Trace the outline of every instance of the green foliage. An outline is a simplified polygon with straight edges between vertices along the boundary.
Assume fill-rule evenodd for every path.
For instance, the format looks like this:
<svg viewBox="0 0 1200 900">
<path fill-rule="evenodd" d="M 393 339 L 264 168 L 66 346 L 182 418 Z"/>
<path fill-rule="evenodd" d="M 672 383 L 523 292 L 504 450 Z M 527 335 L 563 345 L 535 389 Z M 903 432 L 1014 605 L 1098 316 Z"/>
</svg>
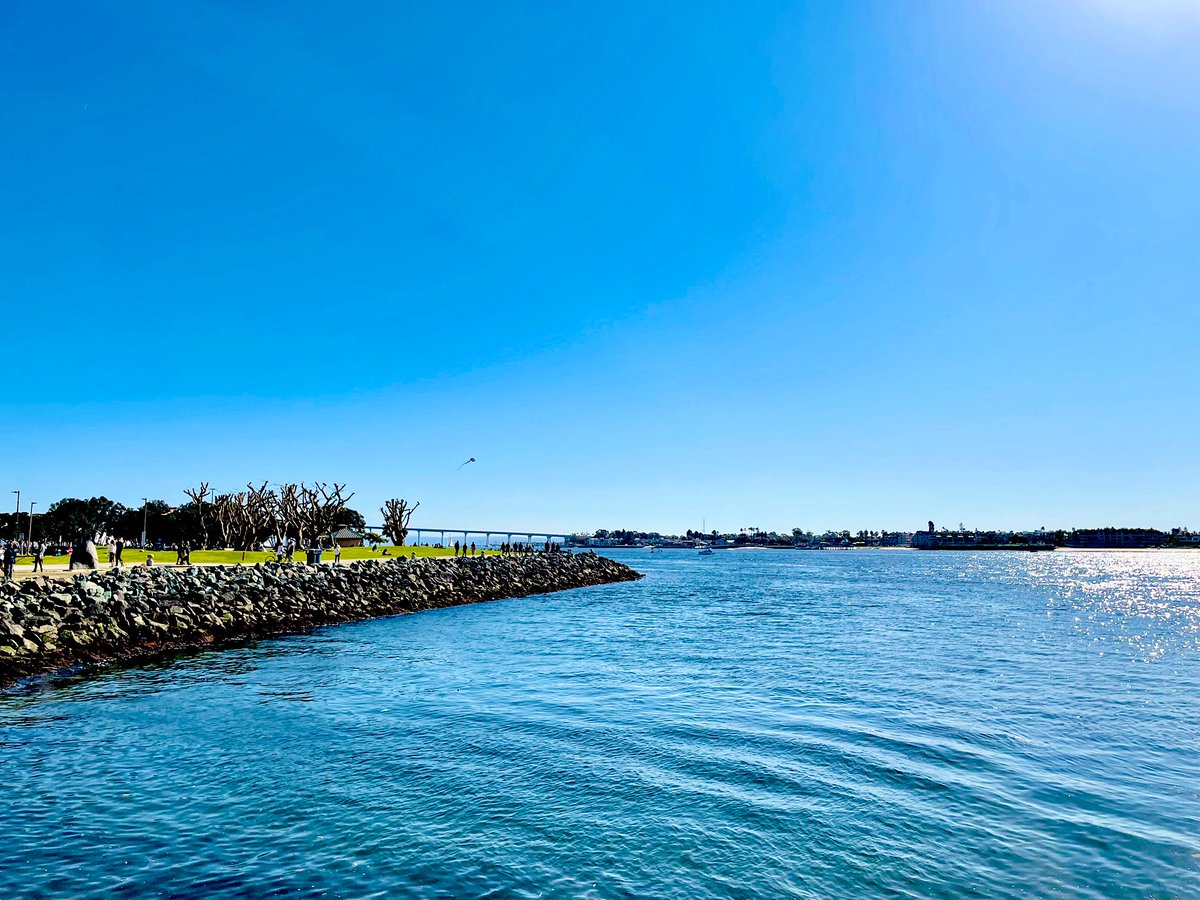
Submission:
<svg viewBox="0 0 1200 900">
<path fill-rule="evenodd" d="M 68 541 L 92 538 L 95 534 L 112 530 L 128 511 L 124 506 L 102 496 L 88 499 L 67 498 L 54 502 L 44 514 L 38 517 L 38 529 L 42 537 L 49 539 L 61 538 Z"/>
<path fill-rule="evenodd" d="M 361 533 L 366 530 L 366 521 L 362 514 L 353 509 L 346 507 L 341 510 L 337 515 L 334 522 L 336 528 L 346 527 Z"/>
</svg>

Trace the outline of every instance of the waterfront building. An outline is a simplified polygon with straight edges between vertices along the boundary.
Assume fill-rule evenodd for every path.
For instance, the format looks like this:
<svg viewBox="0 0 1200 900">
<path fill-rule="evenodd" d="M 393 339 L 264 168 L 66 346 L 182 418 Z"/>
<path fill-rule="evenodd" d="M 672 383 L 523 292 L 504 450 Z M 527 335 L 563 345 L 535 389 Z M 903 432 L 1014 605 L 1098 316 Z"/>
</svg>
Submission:
<svg viewBox="0 0 1200 900">
<path fill-rule="evenodd" d="M 1110 528 L 1072 530 L 1066 539 L 1067 546 L 1078 548 L 1095 548 L 1138 549 L 1164 546 L 1167 541 L 1167 534 L 1156 529 L 1138 528 Z"/>
<path fill-rule="evenodd" d="M 341 528 L 333 532 L 332 537 L 333 541 L 338 545 L 342 547 L 360 547 L 364 546 L 365 535 L 349 528 Z"/>
</svg>

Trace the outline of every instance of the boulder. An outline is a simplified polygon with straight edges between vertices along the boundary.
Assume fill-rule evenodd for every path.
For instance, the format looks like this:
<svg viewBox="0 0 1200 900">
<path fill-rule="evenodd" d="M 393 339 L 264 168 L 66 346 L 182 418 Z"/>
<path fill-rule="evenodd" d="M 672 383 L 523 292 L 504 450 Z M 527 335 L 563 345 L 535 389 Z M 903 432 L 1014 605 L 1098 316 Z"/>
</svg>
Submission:
<svg viewBox="0 0 1200 900">
<path fill-rule="evenodd" d="M 72 551 L 69 566 L 70 570 L 81 569 L 97 569 L 99 564 L 97 551 L 94 543 L 88 540 L 81 547 L 77 542 Z"/>
</svg>

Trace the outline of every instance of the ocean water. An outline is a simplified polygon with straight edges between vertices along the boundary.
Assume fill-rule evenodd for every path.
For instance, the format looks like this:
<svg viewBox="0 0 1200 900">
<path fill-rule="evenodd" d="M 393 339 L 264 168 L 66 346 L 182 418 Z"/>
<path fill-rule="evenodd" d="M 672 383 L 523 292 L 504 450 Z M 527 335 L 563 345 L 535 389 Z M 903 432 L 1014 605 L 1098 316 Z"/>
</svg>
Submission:
<svg viewBox="0 0 1200 900">
<path fill-rule="evenodd" d="M 730 552 L 717 554 L 613 552 L 648 575 L 644 581 L 368 622 L 102 674 L 27 683 L 0 695 L 0 897 L 385 897 L 1198 897 L 1200 889 L 1200 553 L 1104 553 Z"/>
</svg>

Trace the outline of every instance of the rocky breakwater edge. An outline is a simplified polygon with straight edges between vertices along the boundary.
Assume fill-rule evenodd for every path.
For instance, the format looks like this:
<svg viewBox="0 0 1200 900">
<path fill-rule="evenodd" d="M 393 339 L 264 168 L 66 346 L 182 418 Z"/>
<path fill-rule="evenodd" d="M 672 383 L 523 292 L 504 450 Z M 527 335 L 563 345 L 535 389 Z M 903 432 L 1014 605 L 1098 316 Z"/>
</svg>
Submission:
<svg viewBox="0 0 1200 900">
<path fill-rule="evenodd" d="M 356 562 L 343 566 L 268 563 L 250 566 L 136 567 L 87 573 L 72 580 L 28 579 L 0 584 L 0 687 L 11 685 L 22 677 L 82 664 L 145 659 L 171 652 L 302 632 L 320 626 L 633 580 L 643 576 L 621 563 L 592 553 L 444 559 L 404 559 Z"/>
</svg>

